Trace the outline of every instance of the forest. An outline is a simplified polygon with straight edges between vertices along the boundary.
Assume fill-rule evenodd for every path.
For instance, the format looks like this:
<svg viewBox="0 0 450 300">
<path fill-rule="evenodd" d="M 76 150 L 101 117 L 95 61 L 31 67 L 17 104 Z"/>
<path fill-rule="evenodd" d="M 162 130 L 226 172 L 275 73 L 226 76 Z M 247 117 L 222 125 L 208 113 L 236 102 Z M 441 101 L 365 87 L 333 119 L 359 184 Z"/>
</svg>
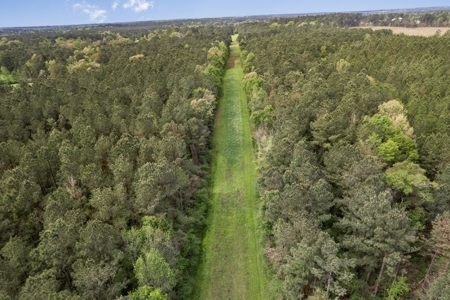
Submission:
<svg viewBox="0 0 450 300">
<path fill-rule="evenodd" d="M 270 290 L 276 292 L 266 299 L 450 299 L 450 281 L 450 71 L 449 32 L 427 37 L 393 34 L 391 30 L 347 28 L 366 24 L 398 26 L 399 17 L 410 26 L 450 26 L 449 11 L 388 15 L 336 14 L 235 22 L 199 22 L 125 26 L 109 26 L 31 31 L 10 31 L 0 36 L 0 293 L 0 299 L 191 299 L 204 252 L 203 244 L 211 198 L 212 141 L 219 99 L 223 96 L 223 82 L 228 63 L 232 35 L 237 33 L 243 74 L 242 84 L 246 95 L 258 177 L 257 192 L 259 201 L 257 225 L 261 251 L 271 271 Z"/>
<path fill-rule="evenodd" d="M 263 204 L 264 252 L 280 282 L 279 298 L 285 299 L 424 299 L 446 299 L 450 297 L 449 265 L 450 251 L 449 227 L 450 161 L 449 150 L 450 94 L 447 83 L 450 72 L 449 55 L 445 49 L 450 41 L 449 34 L 427 38 L 392 34 L 391 30 L 342 29 L 288 20 L 284 23 L 247 23 L 238 25 L 240 45 L 243 49 L 241 57 L 246 74 L 243 81 L 249 103 L 257 158 L 260 170 L 259 191 Z"/>
<path fill-rule="evenodd" d="M 0 91 L 1 110 L 0 115 L 0 299 L 113 299 L 128 295 L 128 299 L 166 299 L 190 294 L 190 282 L 183 279 L 190 278 L 199 256 L 208 192 L 209 145 L 216 102 L 221 92 L 221 78 L 227 59 L 232 27 L 207 25 L 191 27 L 121 32 L 54 32 L 3 37 L 0 44 L 2 72 Z"/>
</svg>

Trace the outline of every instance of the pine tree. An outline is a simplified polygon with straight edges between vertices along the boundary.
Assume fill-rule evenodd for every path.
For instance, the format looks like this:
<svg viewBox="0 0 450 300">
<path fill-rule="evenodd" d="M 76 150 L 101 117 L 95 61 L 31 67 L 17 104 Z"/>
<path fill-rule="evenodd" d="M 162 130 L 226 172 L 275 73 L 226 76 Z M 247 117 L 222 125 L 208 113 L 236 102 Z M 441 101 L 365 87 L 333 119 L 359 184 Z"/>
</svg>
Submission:
<svg viewBox="0 0 450 300">
<path fill-rule="evenodd" d="M 385 267 L 395 268 L 397 264 L 406 258 L 406 253 L 413 249 L 413 245 L 416 240 L 415 229 L 411 226 L 411 222 L 405 211 L 392 206 L 392 197 L 389 191 L 378 193 L 374 189 L 369 186 L 365 186 L 358 189 L 353 196 L 344 200 L 346 205 L 343 209 L 344 217 L 338 222 L 337 227 L 345 231 L 342 240 L 342 246 L 350 250 L 356 260 L 356 264 L 365 267 L 369 273 L 379 268 L 379 274 L 374 289 L 374 294 L 376 294 L 384 272 Z"/>
</svg>

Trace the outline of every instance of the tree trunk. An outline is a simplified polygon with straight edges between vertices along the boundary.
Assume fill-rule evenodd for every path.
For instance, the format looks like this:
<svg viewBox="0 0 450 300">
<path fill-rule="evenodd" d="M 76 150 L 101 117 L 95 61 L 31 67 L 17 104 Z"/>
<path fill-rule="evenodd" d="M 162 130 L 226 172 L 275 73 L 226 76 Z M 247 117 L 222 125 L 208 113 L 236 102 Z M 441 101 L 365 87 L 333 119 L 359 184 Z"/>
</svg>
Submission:
<svg viewBox="0 0 450 300">
<path fill-rule="evenodd" d="M 433 256 L 428 269 L 427 270 L 426 274 L 423 280 L 422 281 L 422 287 L 423 285 L 427 280 L 435 259 L 437 255 L 437 252 L 434 252 Z"/>
<path fill-rule="evenodd" d="M 371 275 L 371 271 L 370 270 L 367 274 L 366 278 L 366 282 L 367 284 L 369 280 Z"/>
<path fill-rule="evenodd" d="M 47 161 L 47 163 L 49 167 L 51 175 L 55 188 L 57 188 L 57 185 L 54 173 L 52 168 L 50 162 Z"/>
<path fill-rule="evenodd" d="M 332 273 L 330 271 L 328 275 L 327 288 L 327 296 L 328 298 L 329 294 L 331 282 L 332 276 L 331 278 Z"/>
<path fill-rule="evenodd" d="M 374 295 L 376 295 L 378 291 L 380 282 L 381 282 L 382 275 L 385 267 L 385 262 L 386 254 L 383 258 L 382 266 L 381 267 L 378 278 L 377 279 L 376 284 L 374 290 Z"/>
<path fill-rule="evenodd" d="M 69 273 L 68 272 L 66 268 L 67 267 L 61 267 L 60 269 L 62 273 L 63 273 L 65 277 L 66 283 L 69 287 L 71 289 L 73 288 L 72 281 L 72 280 Z"/>
<path fill-rule="evenodd" d="M 190 147 L 192 157 L 194 165 L 199 165 L 198 153 L 196 148 L 194 144 L 191 144 Z"/>
</svg>

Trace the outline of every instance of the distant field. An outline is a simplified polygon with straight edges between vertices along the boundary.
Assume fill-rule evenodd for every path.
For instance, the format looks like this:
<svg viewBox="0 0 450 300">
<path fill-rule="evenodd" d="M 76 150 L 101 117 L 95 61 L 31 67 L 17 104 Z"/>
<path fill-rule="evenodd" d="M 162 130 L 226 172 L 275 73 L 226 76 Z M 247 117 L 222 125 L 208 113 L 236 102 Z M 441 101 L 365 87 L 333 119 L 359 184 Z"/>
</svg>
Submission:
<svg viewBox="0 0 450 300">
<path fill-rule="evenodd" d="M 448 27 L 427 27 L 411 28 L 399 27 L 377 26 L 362 26 L 358 28 L 370 28 L 374 30 L 389 29 L 393 31 L 393 33 L 398 34 L 403 33 L 407 35 L 426 36 L 433 36 L 439 29 L 441 32 L 441 34 L 443 34 L 448 30 L 450 30 L 450 28 Z"/>
</svg>

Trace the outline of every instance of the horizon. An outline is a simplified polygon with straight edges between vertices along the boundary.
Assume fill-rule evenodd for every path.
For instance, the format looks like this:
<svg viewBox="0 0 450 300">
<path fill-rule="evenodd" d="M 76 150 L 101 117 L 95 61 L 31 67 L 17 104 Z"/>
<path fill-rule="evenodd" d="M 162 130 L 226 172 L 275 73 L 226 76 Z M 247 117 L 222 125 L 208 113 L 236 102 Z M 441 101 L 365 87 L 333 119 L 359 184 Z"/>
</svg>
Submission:
<svg viewBox="0 0 450 300">
<path fill-rule="evenodd" d="M 403 10 L 415 10 L 432 11 L 432 9 L 436 9 L 443 8 L 450 11 L 450 6 L 435 6 L 433 7 L 422 7 L 406 8 L 384 9 L 371 10 L 349 11 L 323 12 L 295 13 L 266 14 L 244 15 L 227 16 L 217 17 L 208 17 L 188 18 L 166 19 L 145 20 L 125 21 L 114 22 L 94 23 L 63 24 L 53 25 L 40 25 L 22 26 L 0 27 L 0 29 L 28 28 L 53 27 L 71 27 L 94 26 L 110 25 L 119 24 L 137 23 L 156 22 L 167 22 L 176 21 L 195 20 L 218 19 L 223 19 L 242 18 L 247 17 L 251 18 L 260 17 L 268 17 L 272 16 L 276 17 L 303 16 L 314 15 L 337 14 L 353 13 L 356 14 L 360 13 L 381 12 L 385 12 Z"/>
<path fill-rule="evenodd" d="M 207 19 L 260 16 L 283 15 L 297 15 L 343 13 L 352 13 L 376 11 L 441 8 L 450 8 L 448 1 L 414 1 L 394 0 L 384 4 L 379 4 L 380 1 L 369 1 L 362 3 L 336 3 L 331 0 L 325 0 L 319 3 L 296 3 L 292 1 L 282 1 L 278 4 L 267 1 L 259 1 L 260 5 L 255 5 L 256 1 L 248 1 L 240 4 L 237 0 L 231 0 L 226 3 L 215 3 L 205 0 L 195 0 L 189 3 L 178 0 L 174 0 L 163 2 L 159 0 L 90 0 L 86 1 L 70 0 L 55 0 L 41 1 L 17 0 L 0 11 L 0 28 L 31 27 L 72 26 L 94 25 L 138 22 Z"/>
</svg>

